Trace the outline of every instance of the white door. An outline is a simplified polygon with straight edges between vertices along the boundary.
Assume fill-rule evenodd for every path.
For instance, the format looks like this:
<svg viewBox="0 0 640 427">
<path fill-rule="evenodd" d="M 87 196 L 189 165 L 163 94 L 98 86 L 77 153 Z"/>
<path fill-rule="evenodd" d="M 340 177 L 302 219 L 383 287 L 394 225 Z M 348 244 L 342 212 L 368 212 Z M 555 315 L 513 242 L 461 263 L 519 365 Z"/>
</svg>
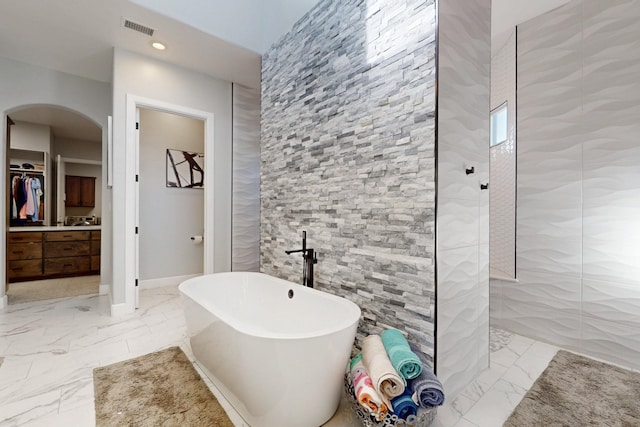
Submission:
<svg viewBox="0 0 640 427">
<path fill-rule="evenodd" d="M 139 187 L 140 160 L 139 156 L 140 150 L 140 133 L 139 129 L 140 115 L 140 109 L 136 107 L 136 130 L 135 153 L 135 250 L 135 267 L 134 265 L 135 273 L 135 308 L 139 308 L 139 260 L 139 236 L 140 214 L 140 194 Z"/>
</svg>

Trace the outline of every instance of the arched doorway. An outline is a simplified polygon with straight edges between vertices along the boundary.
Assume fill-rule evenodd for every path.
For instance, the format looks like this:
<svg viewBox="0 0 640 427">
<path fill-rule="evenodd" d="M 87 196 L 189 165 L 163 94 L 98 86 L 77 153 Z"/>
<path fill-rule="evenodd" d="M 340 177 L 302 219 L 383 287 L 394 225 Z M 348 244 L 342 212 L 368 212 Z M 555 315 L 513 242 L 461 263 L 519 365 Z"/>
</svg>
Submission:
<svg viewBox="0 0 640 427">
<path fill-rule="evenodd" d="M 100 265 L 103 173 L 102 168 L 102 128 L 82 113 L 54 105 L 30 105 L 12 109 L 7 115 L 13 123 L 7 134 L 6 156 L 8 167 L 5 184 L 7 198 L 6 277 L 8 303 L 12 304 L 98 292 L 100 283 Z"/>
</svg>

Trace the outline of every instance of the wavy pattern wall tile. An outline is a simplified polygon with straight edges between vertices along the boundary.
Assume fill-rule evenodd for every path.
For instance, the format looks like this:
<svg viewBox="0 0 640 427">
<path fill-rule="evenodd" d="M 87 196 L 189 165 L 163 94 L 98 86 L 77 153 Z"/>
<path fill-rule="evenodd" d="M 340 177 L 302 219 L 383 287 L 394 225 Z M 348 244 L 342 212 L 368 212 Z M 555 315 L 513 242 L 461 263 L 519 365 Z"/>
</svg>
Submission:
<svg viewBox="0 0 640 427">
<path fill-rule="evenodd" d="M 260 259 L 260 91 L 234 84 L 233 89 L 233 179 L 232 202 L 232 271 L 259 271 Z"/>
<path fill-rule="evenodd" d="M 626 324 L 640 328 L 640 287 L 633 285 L 623 285 L 616 283 L 584 280 L 582 291 L 583 296 L 582 305 L 583 315 L 592 317 L 603 320 Z"/>
<path fill-rule="evenodd" d="M 520 235 L 517 241 L 517 260 L 518 270 L 541 273 L 552 274 L 557 274 L 579 278 L 582 273 L 582 240 L 578 239 L 562 239 Z"/>
<path fill-rule="evenodd" d="M 582 317 L 578 315 L 573 315 L 561 310 L 555 310 L 540 304 L 529 301 L 522 302 L 508 298 L 503 295 L 503 321 L 508 330 L 516 331 L 525 336 L 534 337 L 539 340 L 551 343 L 562 343 L 563 347 L 577 350 L 581 348 L 580 332 Z"/>
<path fill-rule="evenodd" d="M 439 4 L 438 159 L 438 209 L 437 226 L 438 274 L 437 373 L 443 381 L 449 397 L 454 397 L 488 365 L 488 295 L 489 291 L 488 248 L 489 195 L 487 191 L 480 190 L 480 184 L 489 181 L 489 126 L 490 0 L 450 0 Z M 464 169 L 474 166 L 475 174 L 467 175 Z"/>
<path fill-rule="evenodd" d="M 593 319 L 585 316 L 582 322 L 581 347 L 581 351 L 599 358 L 628 367 L 635 369 L 640 369 L 640 361 L 638 357 L 640 353 L 640 328 L 635 326 L 630 326 L 618 323 Z"/>
<path fill-rule="evenodd" d="M 574 0 L 564 6 L 518 26 L 518 153 L 517 284 L 502 283 L 491 296 L 500 299 L 496 309 L 491 309 L 492 322 L 524 334 L 634 368 L 640 368 L 640 263 L 640 152 L 637 137 L 640 133 L 640 88 L 637 77 L 640 73 L 640 2 L 624 0 Z"/>
<path fill-rule="evenodd" d="M 510 301 L 524 304 L 531 303 L 538 304 L 551 309 L 573 314 L 580 316 L 582 291 L 582 280 L 578 277 L 572 277 L 564 275 L 537 273 L 525 271 L 521 271 L 518 278 L 519 282 L 503 282 L 502 289 L 502 298 Z"/>
</svg>

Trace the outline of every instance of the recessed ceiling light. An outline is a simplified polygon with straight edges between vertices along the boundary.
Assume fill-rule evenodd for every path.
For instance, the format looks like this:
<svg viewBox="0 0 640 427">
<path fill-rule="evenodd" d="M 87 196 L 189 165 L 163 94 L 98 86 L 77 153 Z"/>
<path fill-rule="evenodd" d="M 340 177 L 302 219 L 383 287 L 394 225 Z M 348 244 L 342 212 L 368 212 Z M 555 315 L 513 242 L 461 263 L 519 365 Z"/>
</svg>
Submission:
<svg viewBox="0 0 640 427">
<path fill-rule="evenodd" d="M 152 47 L 158 50 L 162 50 L 161 51 L 166 49 L 166 47 L 163 43 L 156 41 L 154 42 L 152 42 Z"/>
</svg>

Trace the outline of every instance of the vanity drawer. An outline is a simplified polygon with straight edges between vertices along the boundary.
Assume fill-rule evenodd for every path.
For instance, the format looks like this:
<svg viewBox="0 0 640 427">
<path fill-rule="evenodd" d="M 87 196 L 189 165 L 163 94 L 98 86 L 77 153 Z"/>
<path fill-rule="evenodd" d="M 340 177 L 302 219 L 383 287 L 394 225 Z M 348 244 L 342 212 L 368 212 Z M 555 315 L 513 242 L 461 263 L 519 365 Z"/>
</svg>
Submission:
<svg viewBox="0 0 640 427">
<path fill-rule="evenodd" d="M 73 274 L 86 272 L 90 271 L 90 257 L 62 257 L 60 258 L 56 258 L 46 259 L 44 262 L 44 275 L 69 274 Z"/>
<path fill-rule="evenodd" d="M 101 231 L 91 231 L 91 240 L 98 241 L 102 240 L 101 239 Z"/>
<path fill-rule="evenodd" d="M 10 232 L 8 236 L 8 243 L 15 243 L 36 242 L 42 242 L 42 238 L 43 234 L 42 232 Z"/>
<path fill-rule="evenodd" d="M 100 269 L 100 256 L 91 256 L 91 271 L 99 271 Z"/>
<path fill-rule="evenodd" d="M 92 240 L 91 243 L 91 255 L 100 255 L 101 243 L 100 241 Z"/>
<path fill-rule="evenodd" d="M 41 258 L 36 260 L 16 260 L 8 262 L 8 266 L 7 275 L 9 280 L 17 278 L 28 277 L 36 277 L 42 275 L 42 262 Z"/>
<path fill-rule="evenodd" d="M 85 256 L 90 254 L 90 245 L 89 241 L 71 241 L 67 242 L 46 242 L 44 249 L 44 259 L 52 258 L 76 256 Z"/>
<path fill-rule="evenodd" d="M 45 233 L 45 241 L 66 241 L 89 240 L 90 236 L 90 231 L 56 231 Z"/>
<path fill-rule="evenodd" d="M 32 242 L 30 243 L 13 243 L 10 245 L 8 245 L 7 252 L 7 258 L 9 261 L 16 260 L 25 260 L 42 259 L 42 243 L 36 243 Z"/>
</svg>

